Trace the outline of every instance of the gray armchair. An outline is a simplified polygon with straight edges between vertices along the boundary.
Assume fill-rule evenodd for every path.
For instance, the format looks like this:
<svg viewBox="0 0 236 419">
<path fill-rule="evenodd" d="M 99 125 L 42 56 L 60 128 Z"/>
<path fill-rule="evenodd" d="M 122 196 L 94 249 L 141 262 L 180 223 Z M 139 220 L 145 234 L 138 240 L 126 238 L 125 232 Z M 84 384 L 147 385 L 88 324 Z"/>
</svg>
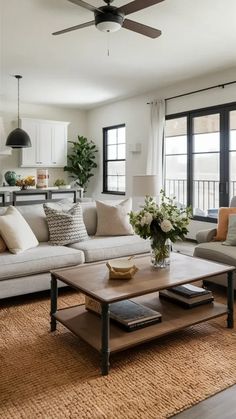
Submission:
<svg viewBox="0 0 236 419">
<path fill-rule="evenodd" d="M 220 263 L 236 266 L 236 246 L 226 246 L 221 243 L 223 242 L 213 241 L 213 239 L 216 234 L 216 228 L 211 228 L 213 229 L 204 230 L 197 232 L 196 239 L 199 244 L 196 247 L 194 251 L 194 257 L 197 257 L 214 261 Z M 226 286 L 226 276 L 223 275 L 219 277 L 213 277 L 208 281 L 220 284 Z M 236 207 L 236 197 L 233 197 L 230 204 L 230 207 Z M 234 284 L 235 290 L 236 288 L 236 284 Z"/>
</svg>

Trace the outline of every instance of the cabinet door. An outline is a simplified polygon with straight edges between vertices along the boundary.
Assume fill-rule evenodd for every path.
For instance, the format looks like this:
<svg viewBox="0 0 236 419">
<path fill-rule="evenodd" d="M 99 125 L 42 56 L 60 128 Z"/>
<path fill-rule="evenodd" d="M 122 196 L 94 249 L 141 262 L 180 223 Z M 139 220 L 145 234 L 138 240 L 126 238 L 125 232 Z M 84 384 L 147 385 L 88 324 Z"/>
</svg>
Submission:
<svg viewBox="0 0 236 419">
<path fill-rule="evenodd" d="M 67 125 L 63 124 L 55 124 L 54 126 L 52 140 L 52 162 L 53 166 L 62 167 L 64 167 L 67 163 Z"/>
<path fill-rule="evenodd" d="M 53 124 L 49 122 L 40 122 L 40 131 L 38 148 L 39 160 L 38 164 L 45 166 L 51 166 L 52 164 L 52 148 L 53 128 Z"/>
<path fill-rule="evenodd" d="M 29 167 L 33 167 L 37 165 L 37 145 L 39 133 L 39 126 L 37 122 L 35 121 L 21 119 L 21 128 L 27 132 L 29 136 L 31 141 L 32 147 L 27 148 L 23 148 L 21 151 L 21 166 Z"/>
</svg>

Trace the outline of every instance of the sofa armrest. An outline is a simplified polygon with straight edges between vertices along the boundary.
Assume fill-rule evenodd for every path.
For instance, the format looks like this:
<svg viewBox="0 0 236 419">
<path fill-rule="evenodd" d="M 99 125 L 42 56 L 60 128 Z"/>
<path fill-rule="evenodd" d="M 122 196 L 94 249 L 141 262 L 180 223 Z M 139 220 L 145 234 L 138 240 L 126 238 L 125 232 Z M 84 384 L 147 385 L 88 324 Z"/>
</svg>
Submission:
<svg viewBox="0 0 236 419">
<path fill-rule="evenodd" d="M 204 243 L 212 241 L 215 236 L 216 236 L 217 230 L 218 229 L 214 228 L 212 229 L 202 230 L 197 233 L 196 235 L 196 239 L 198 243 Z"/>
</svg>

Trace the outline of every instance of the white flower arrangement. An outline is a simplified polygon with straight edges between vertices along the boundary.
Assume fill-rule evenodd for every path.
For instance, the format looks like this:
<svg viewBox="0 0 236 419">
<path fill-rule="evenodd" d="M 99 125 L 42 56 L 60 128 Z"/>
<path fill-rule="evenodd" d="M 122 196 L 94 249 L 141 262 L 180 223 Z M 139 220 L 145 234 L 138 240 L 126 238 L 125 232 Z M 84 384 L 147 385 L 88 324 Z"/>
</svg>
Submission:
<svg viewBox="0 0 236 419">
<path fill-rule="evenodd" d="M 145 239 L 149 238 L 152 239 L 158 243 L 164 243 L 168 238 L 173 242 L 179 239 L 184 239 L 184 237 L 188 232 L 187 226 L 188 226 L 191 216 L 191 208 L 188 207 L 184 208 L 178 208 L 173 199 L 167 198 L 163 190 L 160 191 L 161 197 L 161 204 L 157 205 L 152 197 L 146 196 L 144 205 L 139 212 L 131 211 L 129 215 L 131 224 L 136 234 Z"/>
</svg>

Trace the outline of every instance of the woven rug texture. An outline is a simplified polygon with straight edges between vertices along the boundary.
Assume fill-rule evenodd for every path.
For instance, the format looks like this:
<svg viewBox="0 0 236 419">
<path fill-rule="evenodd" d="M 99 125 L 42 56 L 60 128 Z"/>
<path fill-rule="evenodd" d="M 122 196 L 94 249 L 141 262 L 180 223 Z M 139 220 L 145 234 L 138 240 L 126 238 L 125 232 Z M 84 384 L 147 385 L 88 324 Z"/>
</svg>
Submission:
<svg viewBox="0 0 236 419">
<path fill-rule="evenodd" d="M 109 376 L 103 378 L 100 374 L 98 353 L 80 340 L 59 323 L 57 332 L 49 333 L 49 298 L 44 296 L 20 299 L 13 304 L 5 304 L 0 311 L 0 417 L 6 419 L 58 419 L 139 419 L 152 419 L 167 418 L 232 385 L 236 383 L 236 330 L 227 330 L 225 317 L 201 324 L 138 347 L 111 356 L 111 366 Z M 60 307 L 81 303 L 83 296 L 70 292 L 64 292 L 59 298 Z"/>
</svg>

